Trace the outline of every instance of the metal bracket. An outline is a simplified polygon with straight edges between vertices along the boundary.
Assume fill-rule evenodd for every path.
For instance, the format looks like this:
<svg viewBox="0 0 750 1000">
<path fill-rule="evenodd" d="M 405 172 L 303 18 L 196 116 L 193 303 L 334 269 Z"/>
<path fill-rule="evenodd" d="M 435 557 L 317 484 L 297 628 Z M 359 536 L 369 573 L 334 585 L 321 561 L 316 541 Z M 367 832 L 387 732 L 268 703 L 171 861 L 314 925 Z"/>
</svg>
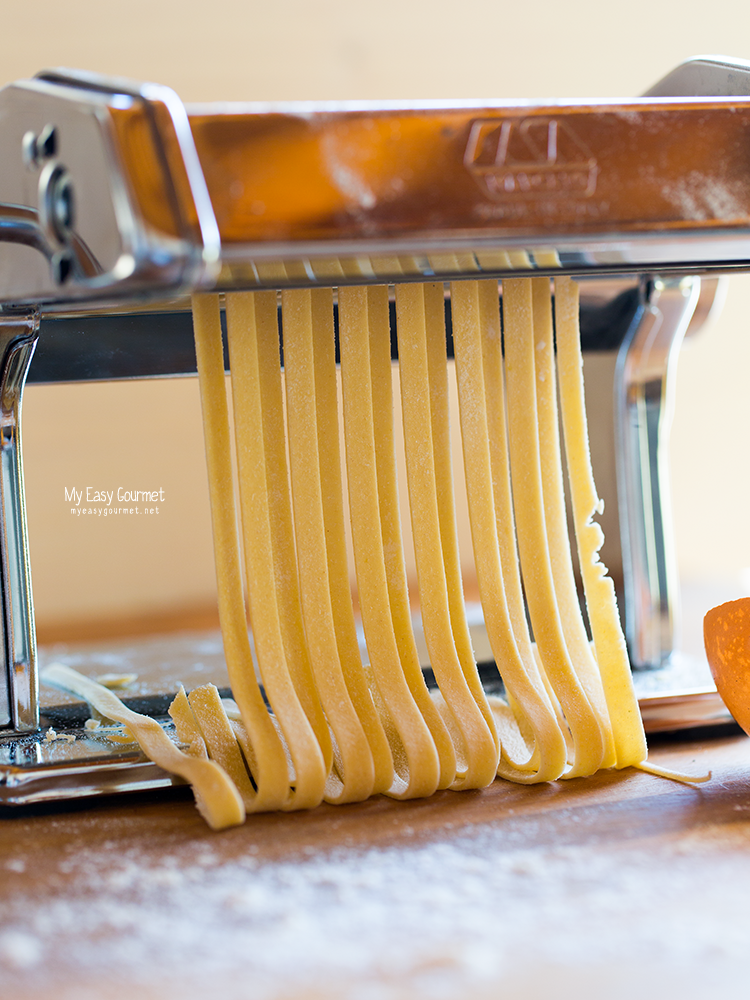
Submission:
<svg viewBox="0 0 750 1000">
<path fill-rule="evenodd" d="M 644 301 L 619 352 L 615 376 L 615 420 L 618 490 L 625 597 L 626 634 L 634 667 L 652 667 L 664 664 L 673 651 L 677 613 L 677 576 L 669 498 L 668 439 L 673 414 L 675 363 L 679 347 L 697 306 L 700 292 L 700 278 L 654 279 Z"/>
<path fill-rule="evenodd" d="M 22 394 L 28 369 L 36 344 L 39 326 L 38 314 L 0 315 L 0 498 L 0 580 L 2 587 L 2 622 L 4 667 L 0 680 L 0 726 L 10 726 L 17 732 L 36 730 L 39 720 L 35 630 L 28 549 L 20 425 Z"/>
<path fill-rule="evenodd" d="M 119 301 L 184 294 L 205 284 L 212 285 L 218 273 L 220 252 L 219 233 L 184 106 L 170 89 L 58 70 L 0 89 L 0 302 L 49 310 L 77 303 L 107 309 Z"/>
<path fill-rule="evenodd" d="M 750 96 L 750 61 L 717 56 L 699 56 L 690 59 L 681 64 L 650 88 L 643 96 L 650 97 L 659 97 L 702 96 L 707 97 Z"/>
</svg>

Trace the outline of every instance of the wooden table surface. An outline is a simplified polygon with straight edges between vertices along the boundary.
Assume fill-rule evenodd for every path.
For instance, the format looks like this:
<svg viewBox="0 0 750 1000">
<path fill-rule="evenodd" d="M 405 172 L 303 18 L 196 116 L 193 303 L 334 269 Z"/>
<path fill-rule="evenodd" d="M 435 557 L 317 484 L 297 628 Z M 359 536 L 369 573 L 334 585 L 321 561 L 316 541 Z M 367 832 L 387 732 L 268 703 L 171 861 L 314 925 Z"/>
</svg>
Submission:
<svg viewBox="0 0 750 1000">
<path fill-rule="evenodd" d="M 379 998 L 590 997 L 706 997 L 723 988 L 744 997 L 750 968 L 750 739 L 735 735 L 654 743 L 650 759 L 690 773 L 714 772 L 710 784 L 689 786 L 630 771 L 528 788 L 497 782 L 483 792 L 440 793 L 428 800 L 398 803 L 380 797 L 356 806 L 319 808 L 309 813 L 250 817 L 244 826 L 215 835 L 203 824 L 186 789 L 165 795 L 115 798 L 33 815 L 3 814 L 0 823 L 0 992 L 1 998 L 256 998 L 327 997 Z"/>
</svg>

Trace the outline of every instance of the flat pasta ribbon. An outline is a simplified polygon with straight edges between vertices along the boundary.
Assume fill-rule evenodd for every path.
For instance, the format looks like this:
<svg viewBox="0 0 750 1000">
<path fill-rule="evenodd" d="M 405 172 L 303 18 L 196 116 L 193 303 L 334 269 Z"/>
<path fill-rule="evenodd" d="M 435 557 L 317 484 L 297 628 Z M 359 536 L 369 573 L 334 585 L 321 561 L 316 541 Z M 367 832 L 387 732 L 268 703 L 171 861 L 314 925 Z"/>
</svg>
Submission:
<svg viewBox="0 0 750 1000">
<path fill-rule="evenodd" d="M 430 692 L 420 665 L 412 621 L 397 484 L 392 387 L 390 295 L 387 286 L 342 286 L 337 290 L 341 400 L 335 363 L 334 298 L 331 289 L 286 290 L 282 295 L 283 371 L 279 349 L 278 298 L 275 292 L 237 293 L 226 296 L 234 434 L 230 433 L 218 296 L 196 296 L 194 306 L 222 626 L 235 709 L 229 714 L 214 687 L 179 694 L 172 707 L 177 732 L 196 758 L 218 760 L 237 785 L 246 810 L 292 809 L 361 800 L 379 792 L 400 798 L 427 796 L 442 788 L 481 788 L 498 776 L 527 784 L 590 774 L 603 767 L 650 766 L 611 582 L 598 558 L 602 530 L 591 520 L 600 507 L 591 475 L 581 373 L 577 288 L 568 278 L 556 279 L 554 322 L 549 278 L 510 278 L 504 281 L 502 321 L 496 280 L 458 280 L 451 283 L 451 307 L 460 421 L 474 564 L 488 637 L 505 694 L 488 696 L 482 686 L 466 619 L 451 462 L 444 291 L 442 283 L 396 285 L 395 305 L 408 498 L 423 630 L 437 689 Z M 564 440 L 575 531 L 593 642 L 589 641 L 576 589 L 566 517 L 561 432 Z M 346 541 L 347 516 L 352 538 L 354 574 L 367 656 L 360 658 Z M 469 263 L 460 256 L 439 258 L 440 270 L 465 273 Z M 269 277 L 296 278 L 285 266 L 270 265 Z M 409 257 L 388 264 L 411 274 Z M 372 258 L 373 275 L 384 262 Z"/>
</svg>

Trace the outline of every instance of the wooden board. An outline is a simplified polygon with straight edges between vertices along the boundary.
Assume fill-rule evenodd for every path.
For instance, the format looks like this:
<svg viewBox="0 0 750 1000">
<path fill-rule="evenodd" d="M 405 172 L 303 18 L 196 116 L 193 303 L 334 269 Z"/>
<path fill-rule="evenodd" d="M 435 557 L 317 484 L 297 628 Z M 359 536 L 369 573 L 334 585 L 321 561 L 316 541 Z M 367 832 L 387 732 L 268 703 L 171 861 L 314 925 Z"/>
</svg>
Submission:
<svg viewBox="0 0 750 1000">
<path fill-rule="evenodd" d="M 529 788 L 497 782 L 483 792 L 439 793 L 428 800 L 400 803 L 381 798 L 348 807 L 323 806 L 309 813 L 255 816 L 239 829 L 213 835 L 199 818 L 186 791 L 166 796 L 121 798 L 44 814 L 4 816 L 0 822 L 0 995 L 17 998 L 197 998 L 382 997 L 386 998 L 545 997 L 596 996 L 699 997 L 724 987 L 740 992 L 750 935 L 750 741 L 742 735 L 695 742 L 664 741 L 652 748 L 653 761 L 695 773 L 713 769 L 712 782 L 692 788 L 631 771 Z"/>
</svg>

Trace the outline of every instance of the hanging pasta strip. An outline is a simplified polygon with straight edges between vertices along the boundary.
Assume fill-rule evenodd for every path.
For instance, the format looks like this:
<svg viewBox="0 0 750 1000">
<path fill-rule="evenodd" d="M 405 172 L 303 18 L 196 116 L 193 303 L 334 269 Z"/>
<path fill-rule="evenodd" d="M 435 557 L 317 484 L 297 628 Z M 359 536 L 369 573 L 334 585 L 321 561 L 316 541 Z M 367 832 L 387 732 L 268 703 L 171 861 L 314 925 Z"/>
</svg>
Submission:
<svg viewBox="0 0 750 1000">
<path fill-rule="evenodd" d="M 263 435 L 266 458 L 266 470 L 276 598 L 288 668 L 298 697 L 318 740 L 328 771 L 332 764 L 332 746 L 329 729 L 320 702 L 313 675 L 303 627 L 291 505 L 291 495 L 287 463 L 287 444 L 285 430 L 277 302 L 274 294 L 256 294 L 255 307 Z M 228 318 L 233 307 L 228 301 L 227 312 Z"/>
<path fill-rule="evenodd" d="M 316 288 L 311 294 L 317 432 L 321 489 L 332 613 L 339 657 L 349 694 L 367 738 L 373 758 L 374 774 L 372 794 L 386 792 L 394 781 L 393 761 L 387 737 L 371 694 L 358 643 L 349 575 L 346 542 L 340 448 L 332 290 Z"/>
<path fill-rule="evenodd" d="M 486 402 L 482 365 L 482 332 L 480 324 L 479 282 L 468 281 L 451 283 L 453 330 L 465 470 L 475 564 L 487 631 L 496 661 L 507 690 L 534 736 L 534 746 L 529 750 L 510 713 L 501 713 L 497 720 L 502 744 L 498 775 L 523 783 L 554 780 L 564 771 L 566 764 L 566 745 L 552 706 L 535 669 L 527 669 L 515 638 L 505 593 L 496 528 L 496 500 L 493 489 Z"/>
<path fill-rule="evenodd" d="M 360 606 L 371 667 L 387 716 L 383 721 L 389 736 L 397 775 L 387 794 L 404 798 L 426 796 L 435 791 L 440 781 L 440 762 L 433 738 L 409 688 L 402 667 L 391 615 L 378 489 L 373 404 L 373 384 L 371 372 L 367 289 L 360 287 L 341 287 L 339 291 L 339 325 L 349 503 Z"/>
<path fill-rule="evenodd" d="M 614 735 L 617 768 L 641 763 L 646 760 L 647 750 L 640 712 L 635 694 L 625 641 L 620 624 L 613 582 L 599 556 L 604 534 L 593 518 L 604 509 L 595 487 L 591 465 L 585 407 L 583 379 L 583 364 L 580 346 L 578 285 L 569 278 L 557 278 L 555 282 L 555 306 L 558 364 L 563 431 L 577 544 L 589 619 Z"/>
<path fill-rule="evenodd" d="M 545 517 L 537 417 L 534 352 L 534 330 L 530 281 L 521 279 L 506 279 L 503 283 L 504 336 L 511 474 L 520 559 L 527 603 L 535 640 L 546 673 L 558 698 L 574 741 L 574 756 L 567 777 L 593 774 L 601 765 L 605 751 L 605 744 L 599 723 L 573 668 L 563 634 L 554 588 Z"/>
<path fill-rule="evenodd" d="M 573 666 L 599 723 L 605 745 L 605 751 L 600 765 L 603 769 L 615 764 L 615 749 L 610 720 L 600 674 L 583 621 L 573 570 L 564 491 L 555 366 L 554 340 L 550 281 L 547 277 L 531 278 L 534 322 L 534 349 L 539 438 L 545 518 L 554 586 L 564 637 Z"/>
<path fill-rule="evenodd" d="M 561 710 L 532 646 L 525 608 L 515 530 L 509 462 L 498 283 L 494 280 L 482 280 L 470 289 L 476 293 L 477 321 L 481 336 L 481 371 L 483 376 L 491 476 L 495 510 L 495 523 L 502 575 L 509 617 L 521 660 L 534 685 L 544 689 L 567 741 L 569 734 Z M 507 699 L 521 733 L 528 744 L 534 746 L 534 735 L 525 715 L 514 703 L 512 691 L 507 690 Z M 508 709 L 495 704 L 495 711 L 501 711 L 508 718 Z M 537 767 L 532 755 L 530 770 Z"/>
<path fill-rule="evenodd" d="M 312 293 L 309 289 L 282 292 L 285 380 L 291 480 L 298 568 L 305 634 L 313 673 L 323 709 L 334 736 L 335 773 L 329 775 L 325 799 L 331 802 L 361 801 L 373 793 L 374 765 L 368 742 L 349 695 L 340 663 L 331 603 L 318 444 L 318 424 L 313 337 Z"/>
<path fill-rule="evenodd" d="M 419 582 L 421 616 L 431 663 L 446 710 L 444 716 L 459 754 L 459 770 L 453 788 L 484 787 L 495 778 L 497 766 L 497 744 L 466 679 L 454 642 L 446 577 L 438 502 L 438 489 L 433 436 L 430 373 L 428 369 L 428 333 L 425 297 L 428 291 L 439 295 L 440 327 L 435 322 L 435 314 L 431 314 L 430 338 L 445 341 L 442 285 L 396 285 L 396 299 L 399 341 L 399 364 L 410 508 Z M 443 350 L 443 371 L 447 367 Z"/>
<path fill-rule="evenodd" d="M 390 333 L 390 316 L 387 285 L 367 288 L 369 340 L 378 496 L 391 615 L 402 666 L 408 685 L 434 740 L 440 763 L 439 788 L 448 788 L 456 778 L 456 758 L 452 740 L 440 713 L 430 695 L 420 665 L 411 616 L 400 518 L 394 435 Z"/>
<path fill-rule="evenodd" d="M 275 518 L 271 506 L 280 499 L 271 487 L 279 487 L 280 474 L 269 467 L 281 457 L 286 481 L 286 455 L 280 456 L 274 437 L 279 428 L 270 425 L 281 417 L 280 399 L 274 399 L 276 385 L 280 396 L 280 380 L 276 296 L 274 292 L 228 294 L 227 298 L 227 319 L 244 548 L 250 617 L 261 676 L 274 716 L 290 754 L 294 772 L 294 791 L 282 808 L 311 808 L 323 799 L 328 770 L 315 730 L 309 721 L 297 694 L 301 663 L 295 663 L 296 677 L 291 675 L 282 617 L 289 601 L 278 602 L 277 595 L 287 584 L 276 561 L 274 529 L 278 527 L 278 511 Z"/>
<path fill-rule="evenodd" d="M 450 413 L 445 323 L 445 294 L 443 283 L 432 283 L 424 286 L 425 316 L 427 335 L 426 343 L 432 442 L 435 470 L 441 548 L 443 559 L 450 617 L 456 651 L 467 683 L 490 730 L 496 748 L 499 753 L 499 743 L 494 718 L 479 677 L 467 621 L 462 583 L 453 481 L 450 428 Z"/>
<path fill-rule="evenodd" d="M 217 580 L 219 613 L 226 661 L 233 695 L 239 707 L 257 762 L 253 777 L 257 792 L 244 808 L 254 811 L 269 811 L 283 808 L 289 798 L 289 776 L 286 754 L 266 707 L 256 679 L 248 635 L 241 570 L 231 457 L 231 446 L 218 295 L 200 295 L 193 298 L 193 313 L 211 508 Z"/>
</svg>

